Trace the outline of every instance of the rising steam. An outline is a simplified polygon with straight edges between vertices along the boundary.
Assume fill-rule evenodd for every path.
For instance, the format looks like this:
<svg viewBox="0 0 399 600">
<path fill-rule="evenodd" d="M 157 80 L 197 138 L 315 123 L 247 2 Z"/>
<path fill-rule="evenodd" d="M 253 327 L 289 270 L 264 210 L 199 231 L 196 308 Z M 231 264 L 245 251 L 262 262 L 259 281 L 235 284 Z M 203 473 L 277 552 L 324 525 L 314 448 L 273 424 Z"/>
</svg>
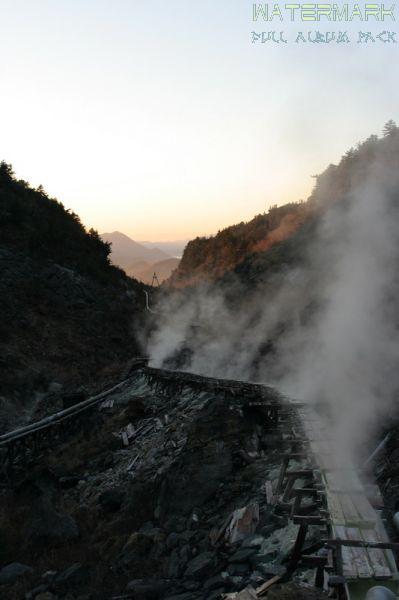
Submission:
<svg viewBox="0 0 399 600">
<path fill-rule="evenodd" d="M 168 295 L 161 308 L 163 315 L 150 342 L 150 353 L 156 365 L 161 365 L 179 354 L 184 358 L 183 368 L 206 375 L 263 381 L 275 385 L 290 396 L 314 403 L 328 403 L 339 438 L 346 452 L 352 452 L 381 413 L 393 407 L 399 385 L 399 343 L 398 326 L 399 298 L 399 234 L 398 223 L 399 185 L 397 165 L 386 159 L 386 154 L 379 151 L 365 174 L 355 172 L 351 188 L 340 200 L 321 208 L 316 218 L 317 226 L 307 246 L 304 258 L 296 266 L 267 277 L 263 283 L 252 281 L 251 286 L 229 277 L 225 284 L 200 286 L 193 291 Z"/>
</svg>

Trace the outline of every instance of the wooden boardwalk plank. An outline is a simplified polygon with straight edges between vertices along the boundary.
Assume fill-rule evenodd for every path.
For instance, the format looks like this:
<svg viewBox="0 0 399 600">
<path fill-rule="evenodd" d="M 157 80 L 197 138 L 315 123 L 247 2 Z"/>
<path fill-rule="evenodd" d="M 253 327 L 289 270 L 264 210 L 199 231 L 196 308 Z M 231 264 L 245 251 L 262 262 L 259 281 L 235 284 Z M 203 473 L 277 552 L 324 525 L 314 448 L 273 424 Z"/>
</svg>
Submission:
<svg viewBox="0 0 399 600">
<path fill-rule="evenodd" d="M 350 579 L 357 579 L 358 574 L 352 548 L 343 545 L 342 550 L 343 572 L 344 577 Z M 346 531 L 344 526 L 334 525 L 333 530 L 337 538 L 342 539 L 346 539 Z"/>
<path fill-rule="evenodd" d="M 358 512 L 364 525 L 367 523 L 369 526 L 374 528 L 376 521 L 376 513 L 368 499 L 364 495 L 356 494 L 351 494 L 350 497 Z"/>
<path fill-rule="evenodd" d="M 326 489 L 326 499 L 327 505 L 330 515 L 331 521 L 339 525 L 345 525 L 345 518 L 343 510 L 341 505 L 339 496 L 331 493 Z"/>
<path fill-rule="evenodd" d="M 348 494 L 343 494 L 340 499 L 344 514 L 346 523 L 348 526 L 352 526 L 361 525 L 362 521 L 361 517 L 358 512 L 351 498 Z"/>
<path fill-rule="evenodd" d="M 339 454 L 339 445 L 334 443 L 331 439 L 333 433 L 324 420 L 311 406 L 303 406 L 298 411 L 302 427 L 302 435 L 309 440 L 309 452 L 318 468 L 320 482 L 324 489 L 326 504 L 329 513 L 331 530 L 334 537 L 345 541 L 384 542 L 388 540 L 382 521 L 369 499 L 372 495 L 360 478 L 356 468 Z M 397 578 L 397 570 L 392 549 L 362 548 L 359 544 L 355 546 L 341 546 L 343 575 L 348 580 L 347 589 L 364 589 L 355 586 L 374 585 L 376 580 L 392 580 Z M 373 495 L 378 498 L 378 488 Z"/>
<path fill-rule="evenodd" d="M 388 579 L 392 577 L 391 570 L 387 562 L 384 551 L 379 549 L 367 549 L 371 565 L 372 565 L 374 573 L 374 577 L 377 579 Z M 370 542 L 377 542 L 381 540 L 378 534 L 375 530 L 366 529 L 361 531 L 361 535 L 364 540 Z"/>
<path fill-rule="evenodd" d="M 357 547 L 352 547 L 351 549 L 353 554 L 357 569 L 359 577 L 362 578 L 372 578 L 374 575 L 374 571 L 370 563 L 369 556 L 366 549 Z M 346 536 L 348 540 L 357 540 L 362 539 L 360 533 L 359 529 L 355 528 L 346 528 Z"/>
</svg>

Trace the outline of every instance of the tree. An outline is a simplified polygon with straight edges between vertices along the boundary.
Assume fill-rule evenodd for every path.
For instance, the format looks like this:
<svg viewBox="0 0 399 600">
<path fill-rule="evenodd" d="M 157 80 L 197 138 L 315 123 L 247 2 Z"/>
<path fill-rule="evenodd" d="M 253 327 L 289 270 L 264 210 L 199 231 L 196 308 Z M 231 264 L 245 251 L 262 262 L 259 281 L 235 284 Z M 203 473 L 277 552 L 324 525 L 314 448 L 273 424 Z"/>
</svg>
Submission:
<svg viewBox="0 0 399 600">
<path fill-rule="evenodd" d="M 344 154 L 341 160 L 342 164 L 343 163 L 350 161 L 355 158 L 356 154 L 356 150 L 352 147 Z"/>
<path fill-rule="evenodd" d="M 384 126 L 383 131 L 384 138 L 385 137 L 395 134 L 398 130 L 398 128 L 394 120 L 390 119 Z"/>
<path fill-rule="evenodd" d="M 48 197 L 46 192 L 43 186 L 43 185 L 40 184 L 37 188 L 36 191 L 42 196 Z"/>
<path fill-rule="evenodd" d="M 13 168 L 12 170 L 12 165 L 7 163 L 3 160 L 0 164 L 0 180 L 7 181 L 11 181 L 14 175 Z"/>
</svg>

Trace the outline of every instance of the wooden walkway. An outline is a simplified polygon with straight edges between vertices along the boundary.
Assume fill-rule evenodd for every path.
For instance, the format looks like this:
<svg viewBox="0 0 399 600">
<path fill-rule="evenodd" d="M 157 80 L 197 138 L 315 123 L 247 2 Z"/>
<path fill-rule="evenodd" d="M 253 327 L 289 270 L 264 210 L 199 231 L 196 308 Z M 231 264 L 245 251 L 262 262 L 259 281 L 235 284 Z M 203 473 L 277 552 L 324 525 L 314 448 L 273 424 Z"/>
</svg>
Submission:
<svg viewBox="0 0 399 600">
<path fill-rule="evenodd" d="M 396 593 L 398 576 L 393 549 L 394 545 L 390 544 L 379 512 L 370 501 L 370 486 L 366 487 L 360 478 L 357 469 L 343 458 L 339 459 L 339 442 L 331 439 L 333 429 L 326 425 L 326 420 L 322 418 L 311 407 L 304 405 L 298 409 L 299 425 L 307 442 L 307 451 L 309 459 L 315 466 L 317 485 L 324 500 L 324 508 L 331 537 L 328 544 L 334 552 L 335 568 L 343 579 L 343 585 L 348 599 L 363 600 L 368 590 L 376 585 L 383 585 Z M 372 489 L 374 499 L 378 494 L 378 489 L 376 485 Z"/>
<path fill-rule="evenodd" d="M 25 426 L 6 433 L 0 436 L 0 476 L 8 476 L 8 469 L 20 461 L 24 463 L 25 459 L 39 453 L 41 449 L 57 445 L 62 437 L 72 430 L 79 419 L 92 409 L 100 405 L 104 408 L 111 407 L 114 401 L 112 395 L 131 383 L 131 376 L 139 375 L 145 378 L 149 385 L 153 385 L 156 393 L 180 393 L 186 387 L 199 391 L 205 391 L 224 394 L 227 399 L 245 398 L 248 402 L 248 407 L 255 406 L 262 412 L 263 416 L 272 424 L 276 422 L 278 411 L 284 401 L 281 395 L 272 388 L 261 384 L 205 377 L 190 373 L 151 368 L 147 366 L 149 358 L 143 357 L 132 358 L 122 381 L 113 387 L 61 411 Z"/>
</svg>

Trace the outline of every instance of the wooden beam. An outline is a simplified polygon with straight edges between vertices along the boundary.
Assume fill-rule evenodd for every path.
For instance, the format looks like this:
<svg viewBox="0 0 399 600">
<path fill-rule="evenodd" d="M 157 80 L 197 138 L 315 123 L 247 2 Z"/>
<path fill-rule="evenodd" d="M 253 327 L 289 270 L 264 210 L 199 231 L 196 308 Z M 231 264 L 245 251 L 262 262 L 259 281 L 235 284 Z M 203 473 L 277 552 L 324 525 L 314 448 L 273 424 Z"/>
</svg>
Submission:
<svg viewBox="0 0 399 600">
<path fill-rule="evenodd" d="M 323 567 L 325 566 L 327 562 L 327 558 L 323 556 L 311 556 L 302 554 L 300 560 L 300 562 L 301 566 L 302 566 L 310 568 Z"/>
<path fill-rule="evenodd" d="M 289 477 L 287 478 L 287 482 L 282 498 L 282 503 L 286 502 L 290 500 L 292 490 L 295 483 L 295 478 L 293 477 Z"/>
<path fill-rule="evenodd" d="M 387 550 L 391 550 L 399 552 L 399 543 L 385 542 L 370 542 L 359 539 L 355 540 L 348 539 L 329 539 L 324 542 L 326 546 L 334 548 L 342 546 L 347 547 L 360 547 L 368 549 L 369 548 Z"/>
<path fill-rule="evenodd" d="M 317 489 L 313 488 L 295 488 L 293 491 L 294 494 L 304 496 L 309 496 L 316 497 L 320 495 L 321 493 L 325 493 Z"/>
<path fill-rule="evenodd" d="M 289 460 L 286 456 L 283 460 L 280 470 L 279 478 L 276 487 L 276 495 L 280 495 L 282 487 L 286 472 L 288 467 Z"/>
<path fill-rule="evenodd" d="M 276 575 L 256 589 L 257 596 L 260 597 L 266 594 L 271 587 L 275 584 L 279 582 L 283 577 L 283 575 Z"/>
<path fill-rule="evenodd" d="M 291 565 L 295 564 L 299 561 L 304 543 L 306 538 L 308 527 L 308 523 L 302 522 L 299 527 L 297 536 L 291 555 L 291 559 L 290 563 Z"/>
<path fill-rule="evenodd" d="M 280 455 L 281 458 L 286 458 L 294 460 L 298 460 L 307 459 L 308 457 L 308 453 L 303 452 L 301 453 L 285 453 Z"/>
<path fill-rule="evenodd" d="M 294 476 L 297 478 L 304 478 L 313 476 L 316 470 L 314 469 L 302 469 L 298 470 L 294 470 L 286 471 L 286 476 Z"/>
<path fill-rule="evenodd" d="M 312 525 L 326 525 L 327 522 L 326 519 L 319 516 L 303 515 L 294 515 L 292 518 L 294 524 L 299 524 L 299 525 L 303 524 Z"/>
</svg>

